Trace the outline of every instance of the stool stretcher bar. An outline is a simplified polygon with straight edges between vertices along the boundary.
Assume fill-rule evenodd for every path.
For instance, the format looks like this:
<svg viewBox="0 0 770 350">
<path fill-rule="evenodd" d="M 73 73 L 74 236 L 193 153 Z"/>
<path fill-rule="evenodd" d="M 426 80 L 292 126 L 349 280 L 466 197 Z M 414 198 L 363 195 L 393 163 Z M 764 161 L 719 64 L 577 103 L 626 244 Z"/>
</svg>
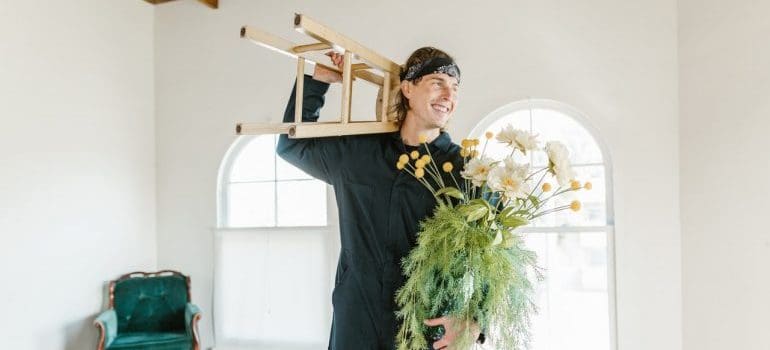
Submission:
<svg viewBox="0 0 770 350">
<path fill-rule="evenodd" d="M 299 138 L 322 137 L 350 135 L 371 134 L 393 132 L 398 130 L 398 124 L 394 122 L 364 122 L 356 121 L 346 123 L 344 127 L 340 126 L 339 122 L 288 123 L 239 123 L 236 128 L 237 134 L 242 135 L 283 134 L 287 134 L 291 138 Z"/>
<path fill-rule="evenodd" d="M 320 137 L 394 132 L 399 128 L 398 124 L 390 114 L 391 99 L 394 94 L 391 89 L 399 86 L 398 77 L 401 69 L 399 65 L 350 39 L 301 14 L 296 14 L 294 20 L 295 29 L 319 41 L 316 43 L 297 45 L 289 41 L 249 26 L 241 27 L 241 37 L 246 38 L 258 45 L 297 59 L 297 84 L 295 104 L 295 119 L 293 123 L 238 123 L 235 132 L 240 135 L 251 134 L 287 134 L 293 138 Z M 342 94 L 341 117 L 338 122 L 301 122 L 305 63 L 317 64 L 342 74 Z M 375 121 L 352 121 L 350 114 L 353 91 L 352 83 L 356 77 L 380 87 L 378 98 Z M 345 54 L 342 69 L 325 65 L 314 60 L 310 53 L 332 49 Z M 372 70 L 380 70 L 382 75 L 372 72 Z M 354 63 L 354 58 L 363 62 Z"/>
<path fill-rule="evenodd" d="M 290 41 L 284 39 L 271 34 L 249 26 L 245 26 L 241 28 L 241 37 L 246 38 L 258 45 L 276 52 L 284 54 L 293 58 L 303 58 L 309 63 L 315 65 L 320 65 L 328 69 L 341 73 L 340 69 L 317 62 L 307 53 L 311 52 L 332 49 L 331 45 L 322 43 L 318 43 L 305 45 L 296 45 Z M 363 71 L 359 71 L 354 74 L 358 77 L 376 85 L 381 86 L 383 81 L 383 77 L 371 72 Z"/>
</svg>

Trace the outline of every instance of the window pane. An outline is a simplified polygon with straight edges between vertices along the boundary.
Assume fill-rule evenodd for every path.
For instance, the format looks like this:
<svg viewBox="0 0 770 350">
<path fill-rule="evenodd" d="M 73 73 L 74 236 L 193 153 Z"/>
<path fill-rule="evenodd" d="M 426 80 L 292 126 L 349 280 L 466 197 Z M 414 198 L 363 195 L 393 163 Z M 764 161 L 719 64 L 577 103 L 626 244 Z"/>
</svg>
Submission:
<svg viewBox="0 0 770 350">
<path fill-rule="evenodd" d="M 275 182 L 268 182 L 264 183 L 252 183 L 228 184 L 227 206 L 227 211 L 228 215 L 227 222 L 227 226 L 232 227 L 262 227 L 275 225 Z"/>
<path fill-rule="evenodd" d="M 609 321 L 609 301 L 607 271 L 607 246 L 606 233 L 532 233 L 525 235 L 525 241 L 529 247 L 537 252 L 540 266 L 545 268 L 546 279 L 538 286 L 537 303 L 540 312 L 534 317 L 531 330 L 533 337 L 532 350 L 568 349 L 577 350 L 601 350 L 610 348 Z"/>
<path fill-rule="evenodd" d="M 568 205 L 574 200 L 579 200 L 582 205 L 581 211 L 575 212 L 571 210 L 566 210 L 544 216 L 533 221 L 533 226 L 542 227 L 583 226 L 607 226 L 606 201 L 605 170 L 604 166 L 578 166 L 573 168 L 576 174 L 576 179 L 583 184 L 587 181 L 591 182 L 593 186 L 591 190 L 580 190 L 576 192 L 569 192 L 561 195 L 548 202 L 544 208 L 553 208 L 559 206 Z M 555 188 L 559 186 L 554 177 L 546 174 L 545 180 L 552 184 Z"/>
<path fill-rule="evenodd" d="M 570 153 L 570 160 L 573 164 L 588 163 L 603 163 L 601 152 L 592 135 L 573 118 L 555 110 L 547 109 L 533 109 L 532 128 L 534 133 L 538 134 L 543 146 L 549 141 L 559 141 L 565 144 Z M 539 165 L 543 165 L 547 164 L 547 156 L 541 152 L 537 152 L 535 156 L 533 164 Z"/>
<path fill-rule="evenodd" d="M 512 125 L 515 129 L 530 130 L 530 116 L 528 110 L 519 110 L 500 119 L 494 122 L 485 132 L 478 136 L 480 138 L 482 145 L 486 142 L 484 135 L 486 131 L 491 131 L 496 135 L 504 128 L 509 125 Z M 511 153 L 511 149 L 502 143 L 493 138 L 486 145 L 485 155 L 486 155 L 495 159 L 501 159 L 506 157 Z M 523 157 L 520 152 L 516 152 L 514 159 L 518 162 L 526 163 L 530 163 L 529 157 Z"/>
<path fill-rule="evenodd" d="M 257 181 L 267 181 L 275 179 L 275 135 L 262 135 L 254 137 L 241 149 L 234 160 L 229 178 L 230 182 Z"/>
<path fill-rule="evenodd" d="M 370 83 L 362 79 L 355 79 L 352 83 L 353 86 L 352 91 L 354 91 L 354 98 L 352 99 L 350 116 L 352 121 L 375 121 L 377 112 L 376 107 L 376 102 L 378 99 L 379 86 Z"/>
<path fill-rule="evenodd" d="M 329 298 L 328 265 L 325 255 L 325 235 L 318 232 L 281 232 L 239 233 L 229 232 L 222 235 L 219 254 L 220 264 L 216 296 L 219 309 L 217 321 L 223 341 L 231 340 L 259 342 L 263 348 L 285 349 L 300 346 L 318 349 L 323 348 L 326 344 L 331 316 Z"/>
<path fill-rule="evenodd" d="M 326 184 L 317 180 L 302 180 L 298 181 L 282 181 L 277 183 L 278 203 L 278 219 L 278 226 L 323 226 L 327 225 Z"/>
</svg>

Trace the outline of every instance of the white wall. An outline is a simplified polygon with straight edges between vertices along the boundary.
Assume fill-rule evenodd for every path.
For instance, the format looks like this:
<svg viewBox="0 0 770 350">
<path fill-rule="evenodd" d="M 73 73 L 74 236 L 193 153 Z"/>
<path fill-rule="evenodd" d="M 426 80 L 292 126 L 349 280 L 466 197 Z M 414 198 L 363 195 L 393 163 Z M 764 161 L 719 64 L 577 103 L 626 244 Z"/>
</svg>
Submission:
<svg viewBox="0 0 770 350">
<path fill-rule="evenodd" d="M 69 1 L 22 1 L 0 0 L 0 277 L 0 311 L 0 337 L 3 349 L 95 349 L 97 333 L 92 325 L 93 317 L 104 308 L 104 283 L 128 271 L 154 269 L 156 265 L 155 218 L 155 168 L 153 60 L 153 8 L 142 1 L 73 0 Z"/>
<path fill-rule="evenodd" d="M 770 123 L 770 23 L 770 4 L 766 1 L 725 1 L 681 0 L 679 9 L 680 27 L 679 44 L 680 60 L 681 176 L 684 348 L 688 350 L 734 349 L 757 350 L 770 348 L 770 300 L 770 273 L 770 232 L 767 221 L 767 196 L 770 192 L 770 158 L 767 154 Z"/>
<path fill-rule="evenodd" d="M 210 310 L 217 168 L 234 136 L 234 123 L 241 121 L 278 121 L 285 106 L 295 66 L 293 61 L 238 38 L 239 27 L 247 23 L 296 41 L 305 37 L 293 32 L 291 22 L 294 12 L 306 13 L 396 61 L 403 61 L 412 49 L 428 44 L 439 46 L 455 56 L 464 70 L 461 103 L 450 131 L 459 139 L 479 120 L 498 106 L 527 97 L 555 99 L 570 104 L 588 115 L 611 151 L 614 162 L 619 342 L 620 350 L 681 349 L 681 253 L 679 223 L 677 4 L 674 0 L 634 1 L 593 0 L 566 2 L 545 1 L 429 2 L 405 1 L 267 1 L 225 0 L 215 12 L 193 1 L 171 3 L 156 7 L 156 80 L 158 183 L 158 242 L 160 266 L 177 268 L 193 275 L 193 297 L 207 313 L 202 322 L 204 345 L 212 345 Z M 336 107 L 337 99 L 328 99 Z"/>
</svg>

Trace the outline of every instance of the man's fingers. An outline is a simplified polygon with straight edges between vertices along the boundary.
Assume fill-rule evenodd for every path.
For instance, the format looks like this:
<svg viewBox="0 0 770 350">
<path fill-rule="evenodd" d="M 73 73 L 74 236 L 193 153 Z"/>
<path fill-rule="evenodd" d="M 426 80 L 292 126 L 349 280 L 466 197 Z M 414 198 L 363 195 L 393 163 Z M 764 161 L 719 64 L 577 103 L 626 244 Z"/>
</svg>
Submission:
<svg viewBox="0 0 770 350">
<path fill-rule="evenodd" d="M 436 349 L 442 349 L 448 346 L 449 346 L 449 342 L 445 337 L 433 343 L 433 348 Z"/>
<path fill-rule="evenodd" d="M 336 52 L 333 52 L 331 57 L 333 62 L 336 66 L 340 66 L 343 62 L 344 59 L 343 56 Z"/>
<path fill-rule="evenodd" d="M 344 64 L 344 56 L 334 51 L 330 51 L 323 54 L 329 57 L 331 57 L 330 58 L 334 66 L 336 66 L 340 69 L 342 69 Z"/>
<path fill-rule="evenodd" d="M 432 326 L 445 325 L 445 328 L 448 321 L 449 320 L 445 317 L 439 317 L 441 318 L 429 319 L 425 320 L 424 323 L 425 324 L 429 326 Z"/>
</svg>

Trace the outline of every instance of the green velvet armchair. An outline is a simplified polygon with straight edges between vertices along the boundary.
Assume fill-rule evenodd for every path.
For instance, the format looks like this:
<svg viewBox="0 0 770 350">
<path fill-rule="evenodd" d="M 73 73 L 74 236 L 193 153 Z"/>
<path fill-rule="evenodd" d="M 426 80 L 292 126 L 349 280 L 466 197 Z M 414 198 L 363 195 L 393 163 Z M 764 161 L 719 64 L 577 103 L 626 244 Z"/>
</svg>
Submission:
<svg viewBox="0 0 770 350">
<path fill-rule="evenodd" d="M 109 286 L 109 309 L 100 314 L 94 323 L 100 333 L 97 350 L 199 350 L 198 322 L 201 316 L 199 308 L 190 302 L 190 278 L 177 271 L 166 270 L 152 273 L 138 272 L 126 274 L 111 282 Z"/>
</svg>

